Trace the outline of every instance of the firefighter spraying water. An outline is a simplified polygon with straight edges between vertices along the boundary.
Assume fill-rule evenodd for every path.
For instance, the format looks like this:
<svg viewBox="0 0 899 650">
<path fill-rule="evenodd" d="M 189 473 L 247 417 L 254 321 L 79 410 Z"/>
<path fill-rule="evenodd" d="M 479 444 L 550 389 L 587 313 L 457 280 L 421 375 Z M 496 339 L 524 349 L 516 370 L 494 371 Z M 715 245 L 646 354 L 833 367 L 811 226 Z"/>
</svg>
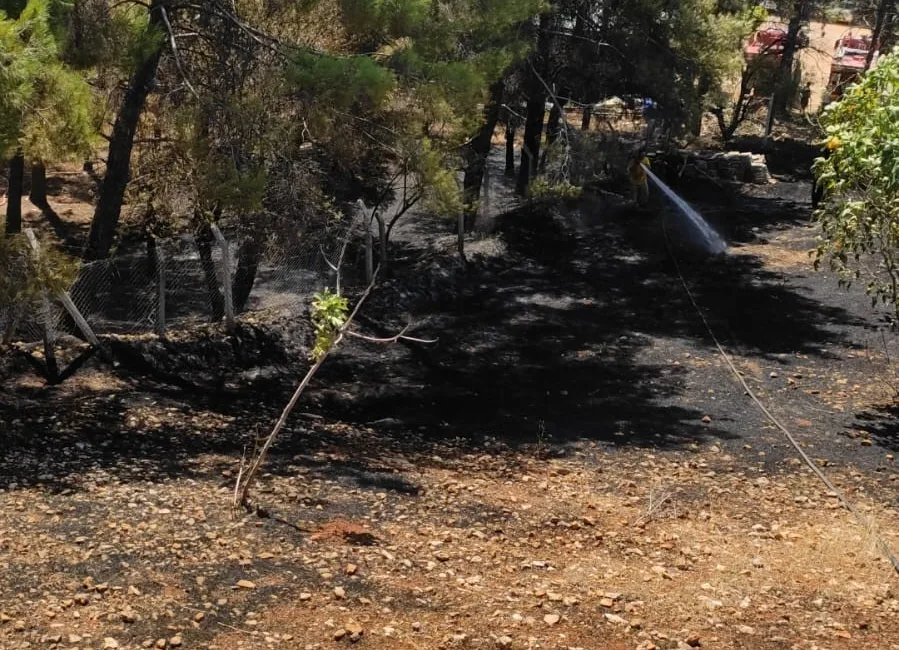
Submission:
<svg viewBox="0 0 899 650">
<path fill-rule="evenodd" d="M 655 175 L 648 167 L 643 166 L 648 177 L 674 205 L 683 219 L 677 224 L 686 226 L 683 230 L 691 242 L 699 246 L 705 252 L 711 255 L 723 254 L 727 249 L 727 245 L 723 239 L 700 214 Z"/>
<path fill-rule="evenodd" d="M 710 255 L 723 254 L 727 249 L 726 242 L 699 213 L 660 179 L 650 168 L 650 164 L 645 149 L 641 147 L 632 159 L 628 170 L 635 204 L 639 208 L 643 208 L 648 204 L 650 180 L 673 204 L 677 215 L 676 229 L 689 243 Z"/>
</svg>

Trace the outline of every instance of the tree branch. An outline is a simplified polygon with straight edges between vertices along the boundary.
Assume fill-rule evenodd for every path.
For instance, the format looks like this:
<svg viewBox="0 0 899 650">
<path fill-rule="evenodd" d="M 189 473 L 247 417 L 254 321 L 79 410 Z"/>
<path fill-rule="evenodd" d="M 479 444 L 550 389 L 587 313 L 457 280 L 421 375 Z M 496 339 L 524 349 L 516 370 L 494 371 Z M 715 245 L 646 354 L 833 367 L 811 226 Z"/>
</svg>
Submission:
<svg viewBox="0 0 899 650">
<path fill-rule="evenodd" d="M 365 335 L 349 330 L 345 333 L 349 336 L 370 342 L 384 344 L 394 343 L 402 340 L 427 344 L 437 343 L 439 339 L 423 339 L 407 336 L 406 333 L 412 326 L 410 321 L 400 332 L 393 336 L 384 338 L 373 337 Z"/>
<path fill-rule="evenodd" d="M 183 67 L 174 31 L 165 6 L 160 6 L 159 9 L 169 35 L 169 40 L 176 66 L 186 86 L 195 97 L 196 99 L 200 99 L 199 95 L 191 83 Z"/>
</svg>

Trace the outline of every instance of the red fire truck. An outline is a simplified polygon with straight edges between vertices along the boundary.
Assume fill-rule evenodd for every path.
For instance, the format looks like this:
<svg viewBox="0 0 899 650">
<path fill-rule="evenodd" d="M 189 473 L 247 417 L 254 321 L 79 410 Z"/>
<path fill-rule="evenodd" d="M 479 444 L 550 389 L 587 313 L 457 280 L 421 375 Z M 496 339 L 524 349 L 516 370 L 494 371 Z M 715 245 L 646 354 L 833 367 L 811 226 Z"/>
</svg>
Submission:
<svg viewBox="0 0 899 650">
<path fill-rule="evenodd" d="M 784 45 L 787 37 L 787 33 L 783 28 L 773 26 L 757 31 L 750 39 L 744 50 L 744 55 L 748 59 L 761 55 L 778 57 L 783 53 Z"/>
<path fill-rule="evenodd" d="M 855 35 L 850 31 L 843 35 L 835 44 L 828 85 L 828 100 L 833 101 L 838 100 L 849 85 L 854 82 L 864 70 L 868 54 L 876 46 L 869 35 Z M 872 66 L 876 64 L 878 53 L 875 48 Z"/>
</svg>

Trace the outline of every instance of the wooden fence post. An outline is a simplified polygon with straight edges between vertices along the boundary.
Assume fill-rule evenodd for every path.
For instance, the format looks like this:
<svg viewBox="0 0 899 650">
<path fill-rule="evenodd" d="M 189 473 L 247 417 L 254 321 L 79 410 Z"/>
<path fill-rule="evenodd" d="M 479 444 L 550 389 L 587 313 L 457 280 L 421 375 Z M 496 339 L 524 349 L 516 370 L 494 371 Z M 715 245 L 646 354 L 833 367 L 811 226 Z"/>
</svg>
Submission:
<svg viewBox="0 0 899 650">
<path fill-rule="evenodd" d="M 224 237 L 217 225 L 212 224 L 211 229 L 216 240 L 222 252 L 222 274 L 225 320 L 226 328 L 231 329 L 234 327 L 234 311 L 232 287 L 232 272 L 233 268 L 229 243 Z"/>
<path fill-rule="evenodd" d="M 166 323 L 166 303 L 165 299 L 166 289 L 165 256 L 163 249 L 157 244 L 155 247 L 157 280 L 157 310 L 155 328 L 157 335 L 161 337 L 165 337 Z"/>
</svg>

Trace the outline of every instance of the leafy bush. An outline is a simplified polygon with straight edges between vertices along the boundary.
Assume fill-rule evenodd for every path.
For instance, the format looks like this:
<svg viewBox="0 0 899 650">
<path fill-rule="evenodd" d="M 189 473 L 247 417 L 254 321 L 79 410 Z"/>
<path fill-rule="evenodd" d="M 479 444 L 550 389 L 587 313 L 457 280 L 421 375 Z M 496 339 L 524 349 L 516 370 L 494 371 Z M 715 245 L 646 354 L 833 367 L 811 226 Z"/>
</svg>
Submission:
<svg viewBox="0 0 899 650">
<path fill-rule="evenodd" d="M 565 180 L 558 182 L 551 182 L 545 177 L 538 177 L 529 184 L 529 199 L 536 202 L 553 202 L 560 201 L 564 202 L 575 201 L 581 197 L 582 191 L 581 187 L 573 185 L 569 181 Z"/>
<path fill-rule="evenodd" d="M 895 127 L 899 114 L 899 48 L 890 55 L 882 58 L 878 66 L 864 75 L 860 82 L 849 89 L 840 101 L 829 105 L 822 115 L 830 156 L 816 160 L 814 170 L 824 198 L 815 214 L 823 232 L 817 250 L 816 266 L 825 258 L 846 283 L 863 278 L 874 303 L 881 301 L 891 305 L 899 316 L 899 130 Z"/>
</svg>

